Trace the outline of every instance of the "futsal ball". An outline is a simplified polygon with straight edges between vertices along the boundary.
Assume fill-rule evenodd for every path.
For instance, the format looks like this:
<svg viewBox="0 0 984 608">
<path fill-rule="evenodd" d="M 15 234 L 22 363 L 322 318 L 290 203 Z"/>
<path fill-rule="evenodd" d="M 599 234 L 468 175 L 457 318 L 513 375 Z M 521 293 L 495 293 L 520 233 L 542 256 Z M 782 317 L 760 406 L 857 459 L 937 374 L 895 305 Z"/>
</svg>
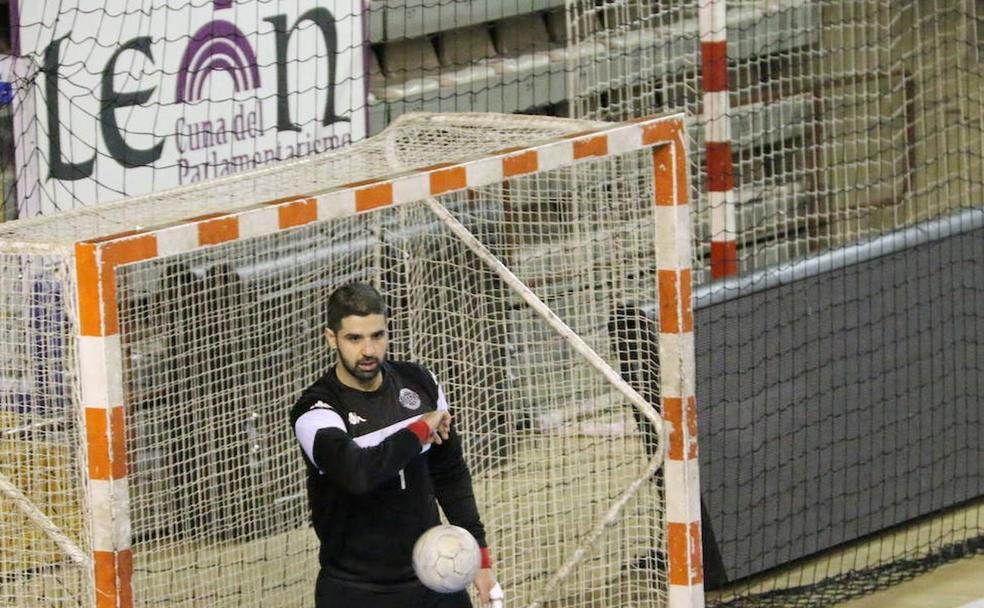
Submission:
<svg viewBox="0 0 984 608">
<path fill-rule="evenodd" d="M 416 541 L 412 555 L 413 568 L 417 576 L 426 587 L 439 593 L 454 593 L 465 589 L 474 579 L 480 569 L 481 561 L 481 553 L 477 541 L 468 531 L 460 527 L 451 525 L 438 525 L 428 530 Z"/>
</svg>

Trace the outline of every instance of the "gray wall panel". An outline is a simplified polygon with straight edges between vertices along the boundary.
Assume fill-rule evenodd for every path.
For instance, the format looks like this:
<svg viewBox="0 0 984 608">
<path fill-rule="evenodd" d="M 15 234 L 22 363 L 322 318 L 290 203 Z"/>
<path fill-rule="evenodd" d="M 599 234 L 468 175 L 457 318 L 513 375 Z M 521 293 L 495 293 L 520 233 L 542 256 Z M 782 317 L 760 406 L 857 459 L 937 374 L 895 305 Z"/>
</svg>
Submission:
<svg viewBox="0 0 984 608">
<path fill-rule="evenodd" d="M 737 297 L 710 299 L 695 311 L 702 486 L 707 532 L 712 533 L 726 580 L 736 580 L 984 494 L 981 457 L 984 433 L 981 417 L 984 368 L 978 353 L 984 330 L 984 228 L 979 227 L 859 262 L 841 265 Z"/>
</svg>

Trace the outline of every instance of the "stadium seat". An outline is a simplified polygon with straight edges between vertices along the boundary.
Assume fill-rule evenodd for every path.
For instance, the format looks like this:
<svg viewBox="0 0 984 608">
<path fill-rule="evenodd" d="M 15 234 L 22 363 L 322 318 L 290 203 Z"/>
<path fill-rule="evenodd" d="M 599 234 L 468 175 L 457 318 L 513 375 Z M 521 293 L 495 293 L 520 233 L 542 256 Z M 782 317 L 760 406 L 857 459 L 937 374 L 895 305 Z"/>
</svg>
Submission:
<svg viewBox="0 0 984 608">
<path fill-rule="evenodd" d="M 386 77 L 386 84 L 383 94 L 386 101 L 394 101 L 436 92 L 440 86 L 438 78 L 440 66 L 436 52 L 430 38 L 421 37 L 387 43 L 382 48 L 382 62 Z"/>
<path fill-rule="evenodd" d="M 484 86 L 490 78 L 496 77 L 499 69 L 496 65 L 502 62 L 498 57 L 487 26 L 482 24 L 449 31 L 441 34 L 439 46 L 440 50 L 439 57 L 442 68 L 440 77 L 441 85 L 451 87 L 467 87 L 476 83 Z"/>
<path fill-rule="evenodd" d="M 609 48 L 601 41 L 582 42 L 577 48 L 568 44 L 567 21 L 566 10 L 560 9 L 546 13 L 545 19 L 550 39 L 556 44 L 549 52 L 551 60 L 557 62 L 566 62 L 569 58 L 576 61 L 580 58 L 587 58 L 605 55 Z M 592 26 L 582 31 L 582 36 L 598 29 L 596 21 L 588 21 Z"/>
<path fill-rule="evenodd" d="M 386 78 L 382 71 L 375 49 L 369 51 L 369 65 L 368 69 L 369 91 L 369 103 L 374 103 L 386 97 L 385 89 L 386 87 Z"/>
<path fill-rule="evenodd" d="M 535 71 L 548 71 L 551 61 L 549 51 L 558 46 L 551 42 L 547 27 L 541 14 L 535 13 L 506 19 L 497 23 L 495 29 L 495 43 L 499 52 L 503 57 L 502 68 L 504 73 L 526 74 Z"/>
</svg>

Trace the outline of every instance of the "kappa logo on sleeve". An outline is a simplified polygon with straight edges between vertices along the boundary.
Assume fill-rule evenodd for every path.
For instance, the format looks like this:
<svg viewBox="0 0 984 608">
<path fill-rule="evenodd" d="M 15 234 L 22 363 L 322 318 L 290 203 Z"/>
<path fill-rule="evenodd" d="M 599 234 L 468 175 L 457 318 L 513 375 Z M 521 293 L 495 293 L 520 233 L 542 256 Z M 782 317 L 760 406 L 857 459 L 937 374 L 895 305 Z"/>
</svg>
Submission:
<svg viewBox="0 0 984 608">
<path fill-rule="evenodd" d="M 320 400 L 310 406 L 310 409 L 323 409 L 330 410 L 334 411 L 334 408 L 330 405 L 327 404 Z"/>
</svg>

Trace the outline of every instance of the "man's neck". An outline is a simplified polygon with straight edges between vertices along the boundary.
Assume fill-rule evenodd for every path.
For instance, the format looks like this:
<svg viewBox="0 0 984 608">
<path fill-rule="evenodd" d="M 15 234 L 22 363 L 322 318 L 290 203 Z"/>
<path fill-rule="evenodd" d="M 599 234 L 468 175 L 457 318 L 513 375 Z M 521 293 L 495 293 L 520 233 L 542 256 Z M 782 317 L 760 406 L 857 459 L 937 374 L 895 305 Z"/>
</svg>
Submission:
<svg viewBox="0 0 984 608">
<path fill-rule="evenodd" d="M 336 376 L 341 383 L 346 386 L 364 392 L 371 392 L 377 390 L 382 384 L 384 371 L 381 368 L 378 373 L 368 382 L 363 382 L 354 376 L 339 362 L 335 365 Z"/>
</svg>

